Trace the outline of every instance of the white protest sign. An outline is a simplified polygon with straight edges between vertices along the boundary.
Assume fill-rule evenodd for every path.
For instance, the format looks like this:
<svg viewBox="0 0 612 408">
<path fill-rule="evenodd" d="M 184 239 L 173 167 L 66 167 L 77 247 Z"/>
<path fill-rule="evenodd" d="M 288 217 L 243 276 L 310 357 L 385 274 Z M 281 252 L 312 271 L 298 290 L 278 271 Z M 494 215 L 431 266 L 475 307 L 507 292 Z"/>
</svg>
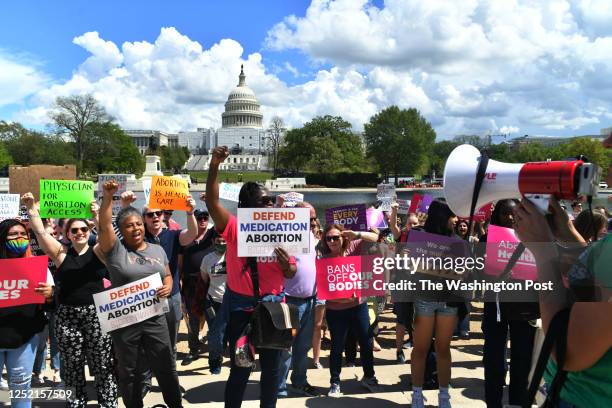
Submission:
<svg viewBox="0 0 612 408">
<path fill-rule="evenodd" d="M 294 192 L 291 192 L 279 195 L 283 198 L 285 207 L 295 207 L 296 204 L 304 201 L 304 195 L 300 193 Z"/>
<path fill-rule="evenodd" d="M 148 203 L 149 201 L 150 194 L 151 190 L 151 184 L 152 180 L 150 179 L 144 179 L 142 182 L 143 190 L 145 198 L 145 203 Z"/>
<path fill-rule="evenodd" d="M 19 194 L 0 194 L 0 220 L 16 218 L 19 216 L 20 208 L 20 198 Z"/>
<path fill-rule="evenodd" d="M 116 288 L 113 288 L 93 295 L 96 311 L 101 327 L 103 334 L 120 328 L 132 325 L 158 315 L 164 314 L 169 311 L 168 302 L 166 298 L 161 299 L 156 296 L 157 289 L 162 286 L 161 276 L 157 273 L 147 277 Z"/>
<path fill-rule="evenodd" d="M 382 183 L 377 185 L 377 200 L 381 201 L 381 205 L 379 206 L 379 210 L 384 211 L 390 211 L 392 202 L 395 197 L 395 188 L 394 184 L 388 184 Z"/>
<path fill-rule="evenodd" d="M 408 214 L 408 211 L 410 207 L 411 201 L 412 200 L 408 200 L 398 199 L 397 202 L 399 205 L 398 210 L 398 214 Z"/>
<path fill-rule="evenodd" d="M 263 256 L 273 256 L 275 247 L 282 247 L 291 255 L 301 255 L 310 253 L 310 210 L 306 208 L 237 208 L 238 234 L 238 257 Z"/>
<path fill-rule="evenodd" d="M 219 187 L 219 198 L 230 201 L 237 202 L 239 201 L 239 193 L 243 183 L 221 183 Z"/>
<path fill-rule="evenodd" d="M 99 174 L 98 177 L 98 187 L 97 196 L 100 201 L 103 194 L 103 186 L 105 182 L 113 180 L 118 183 L 118 188 L 117 192 L 113 194 L 112 211 L 114 217 L 121 209 L 121 194 L 127 190 L 127 184 L 128 176 L 125 174 Z"/>
</svg>

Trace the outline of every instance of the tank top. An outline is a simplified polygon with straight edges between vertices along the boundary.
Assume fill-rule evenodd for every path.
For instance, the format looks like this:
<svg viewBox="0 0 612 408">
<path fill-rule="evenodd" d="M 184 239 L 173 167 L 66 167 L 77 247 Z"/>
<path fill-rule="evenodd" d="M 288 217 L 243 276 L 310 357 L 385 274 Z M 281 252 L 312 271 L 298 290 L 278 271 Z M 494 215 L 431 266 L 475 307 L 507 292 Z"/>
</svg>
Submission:
<svg viewBox="0 0 612 408">
<path fill-rule="evenodd" d="M 64 260 L 58 269 L 55 275 L 55 280 L 58 291 L 58 298 L 60 304 L 77 306 L 90 305 L 94 303 L 92 294 L 104 291 L 103 278 L 107 277 L 107 271 L 105 266 L 99 259 L 90 246 L 86 252 L 82 255 L 78 255 L 72 246 L 68 251 Z"/>
</svg>

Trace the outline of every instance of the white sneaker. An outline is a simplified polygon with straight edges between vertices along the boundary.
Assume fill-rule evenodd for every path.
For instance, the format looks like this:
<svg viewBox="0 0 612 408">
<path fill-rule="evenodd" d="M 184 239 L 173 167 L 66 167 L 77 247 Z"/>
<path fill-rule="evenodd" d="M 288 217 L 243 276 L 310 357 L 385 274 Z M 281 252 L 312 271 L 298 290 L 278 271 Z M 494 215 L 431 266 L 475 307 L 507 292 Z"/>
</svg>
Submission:
<svg viewBox="0 0 612 408">
<path fill-rule="evenodd" d="M 8 384 L 1 376 L 0 379 L 0 390 L 9 390 Z"/>
<path fill-rule="evenodd" d="M 340 389 L 340 386 L 341 385 L 333 383 L 335 384 L 331 384 L 329 391 L 327 395 L 329 397 L 335 398 L 339 398 L 343 395 Z"/>
</svg>

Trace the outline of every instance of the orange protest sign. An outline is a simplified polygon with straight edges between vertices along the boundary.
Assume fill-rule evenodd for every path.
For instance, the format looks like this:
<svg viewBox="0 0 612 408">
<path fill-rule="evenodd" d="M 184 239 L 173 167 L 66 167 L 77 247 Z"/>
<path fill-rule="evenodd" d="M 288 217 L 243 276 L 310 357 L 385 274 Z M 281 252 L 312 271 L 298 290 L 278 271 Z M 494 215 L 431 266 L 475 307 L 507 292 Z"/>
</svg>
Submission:
<svg viewBox="0 0 612 408">
<path fill-rule="evenodd" d="M 148 207 L 154 209 L 181 210 L 189 210 L 186 200 L 189 195 L 188 181 L 179 178 L 167 176 L 153 176 L 151 182 L 151 189 L 149 197 Z"/>
</svg>

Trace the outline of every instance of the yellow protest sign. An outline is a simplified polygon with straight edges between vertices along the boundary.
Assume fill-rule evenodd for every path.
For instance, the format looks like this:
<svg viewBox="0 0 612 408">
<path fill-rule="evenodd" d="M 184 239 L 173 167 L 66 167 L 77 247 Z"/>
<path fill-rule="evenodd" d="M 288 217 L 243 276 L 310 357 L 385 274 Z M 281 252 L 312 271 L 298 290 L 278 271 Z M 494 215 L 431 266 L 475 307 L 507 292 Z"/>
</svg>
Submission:
<svg viewBox="0 0 612 408">
<path fill-rule="evenodd" d="M 154 209 L 181 210 L 189 210 L 186 200 L 189 194 L 188 182 L 180 178 L 167 176 L 153 176 L 151 182 L 151 189 L 149 198 L 148 207 Z"/>
</svg>

